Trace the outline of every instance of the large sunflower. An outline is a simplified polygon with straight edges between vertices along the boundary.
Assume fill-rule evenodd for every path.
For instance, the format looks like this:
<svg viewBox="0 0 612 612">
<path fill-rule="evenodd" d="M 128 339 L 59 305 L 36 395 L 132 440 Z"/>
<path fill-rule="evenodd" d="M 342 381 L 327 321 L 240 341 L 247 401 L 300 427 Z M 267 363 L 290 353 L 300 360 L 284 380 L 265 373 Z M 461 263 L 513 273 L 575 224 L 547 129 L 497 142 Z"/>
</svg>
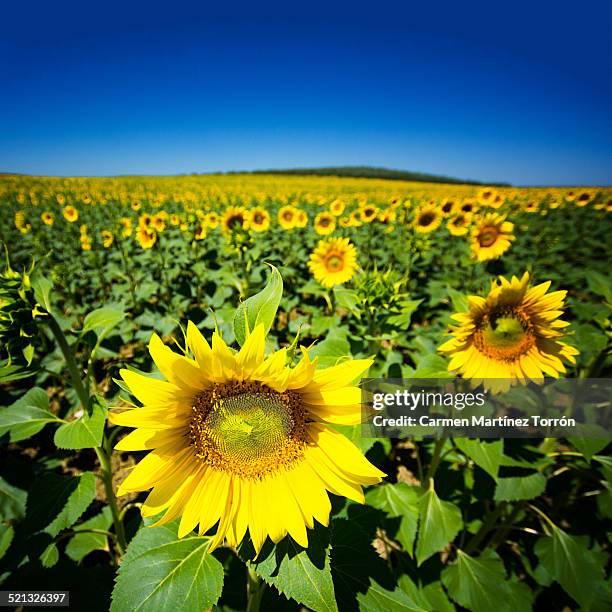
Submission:
<svg viewBox="0 0 612 612">
<path fill-rule="evenodd" d="M 309 268 L 316 280 L 326 287 L 343 284 L 352 278 L 357 267 L 357 251 L 355 246 L 350 242 L 348 238 L 331 238 L 333 239 L 320 240 L 316 248 L 311 255 L 308 264 Z"/>
<path fill-rule="evenodd" d="M 499 390 L 508 389 L 513 380 L 541 382 L 545 375 L 555 377 L 566 371 L 561 359 L 574 363 L 578 350 L 561 341 L 563 330 L 569 323 L 559 319 L 567 291 L 557 291 L 547 294 L 551 281 L 533 287 L 529 287 L 529 275 L 527 271 L 520 280 L 515 276 L 509 281 L 502 277 L 494 282 L 487 297 L 469 296 L 469 311 L 455 314 L 452 318 L 460 324 L 451 328 L 452 339 L 440 346 L 439 350 L 450 356 L 449 371 L 459 373 L 465 377 L 478 380 L 489 379 L 489 385 Z"/>
<path fill-rule="evenodd" d="M 371 365 L 371 360 L 350 360 L 330 368 L 317 371 L 317 358 L 312 359 L 304 348 L 301 361 L 293 368 L 287 366 L 287 348 L 283 348 L 265 357 L 265 329 L 259 324 L 247 338 L 239 353 L 230 349 L 215 331 L 211 347 L 190 321 L 185 339 L 193 357 L 174 353 L 154 334 L 148 349 L 167 382 L 122 369 L 121 376 L 143 407 L 110 414 L 114 424 L 137 428 L 115 446 L 120 450 L 146 450 L 150 451 L 120 485 L 119 494 L 152 489 L 142 507 L 143 516 L 165 515 L 155 524 L 163 524 L 181 516 L 178 535 L 184 537 L 198 526 L 201 535 L 218 525 L 209 545 L 212 551 L 225 540 L 232 546 L 240 544 L 247 530 L 258 552 L 268 537 L 276 543 L 288 534 L 304 548 L 308 543 L 306 527 L 313 528 L 315 520 L 327 526 L 331 507 L 327 491 L 363 502 L 362 485 L 378 483 L 384 474 L 365 459 L 357 448 L 329 424 L 352 424 L 360 422 L 360 389 L 350 384 Z"/>
<path fill-rule="evenodd" d="M 514 228 L 513 223 L 507 221 L 505 216 L 494 213 L 488 213 L 476 220 L 471 237 L 471 246 L 472 252 L 478 261 L 485 261 L 498 258 L 506 251 L 507 251 L 515 237 L 512 233 Z"/>
</svg>

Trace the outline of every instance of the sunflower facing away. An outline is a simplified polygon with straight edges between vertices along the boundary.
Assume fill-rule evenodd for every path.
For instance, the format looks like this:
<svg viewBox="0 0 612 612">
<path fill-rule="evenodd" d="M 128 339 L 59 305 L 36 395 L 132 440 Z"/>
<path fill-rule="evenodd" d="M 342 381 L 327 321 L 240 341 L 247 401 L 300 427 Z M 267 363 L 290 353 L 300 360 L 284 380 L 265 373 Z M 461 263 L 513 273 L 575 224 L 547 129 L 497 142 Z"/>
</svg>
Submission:
<svg viewBox="0 0 612 612">
<path fill-rule="evenodd" d="M 327 491 L 363 502 L 362 485 L 379 483 L 384 474 L 370 464 L 351 442 L 328 425 L 360 423 L 360 389 L 350 384 L 371 365 L 371 359 L 352 360 L 318 371 L 316 356 L 313 360 L 303 348 L 301 361 L 293 368 L 287 366 L 287 350 L 283 348 L 265 357 L 265 329 L 259 324 L 248 337 L 238 353 L 229 348 L 216 331 L 212 338 L 212 348 L 191 321 L 185 338 L 193 357 L 174 353 L 154 334 L 148 349 L 167 382 L 122 369 L 121 376 L 143 407 L 110 414 L 114 424 L 137 428 L 115 446 L 120 450 L 150 450 L 121 484 L 119 494 L 152 489 L 142 507 L 143 517 L 165 513 L 156 526 L 181 517 L 178 535 L 183 538 L 198 526 L 201 536 L 217 525 L 210 547 L 211 552 L 225 540 L 232 546 L 238 546 L 248 529 L 254 548 L 259 551 L 268 536 L 275 544 L 288 534 L 301 546 L 308 547 L 307 529 L 314 527 L 314 520 L 328 526 L 331 507 Z"/>
<path fill-rule="evenodd" d="M 357 267 L 357 252 L 356 247 L 352 244 L 348 238 L 331 238 L 333 239 L 320 240 L 316 248 L 311 255 L 308 264 L 310 270 L 316 280 L 326 287 L 343 284 L 352 278 Z"/>
<path fill-rule="evenodd" d="M 477 219 L 471 235 L 471 249 L 473 254 L 478 261 L 485 261 L 498 258 L 508 250 L 515 237 L 512 233 L 514 228 L 514 224 L 506 220 L 505 216 L 494 213 L 488 213 Z"/>
<path fill-rule="evenodd" d="M 499 390 L 506 390 L 514 380 L 542 382 L 545 375 L 556 377 L 566 371 L 562 359 L 574 364 L 578 350 L 561 341 L 563 330 L 569 324 L 560 318 L 567 291 L 557 291 L 547 294 L 551 281 L 529 287 L 529 275 L 527 271 L 520 280 L 515 276 L 509 281 L 502 277 L 494 281 L 487 297 L 472 296 L 468 297 L 469 311 L 452 315 L 459 325 L 452 327 L 450 332 L 454 337 L 439 347 L 440 351 L 450 356 L 449 371 L 459 373 L 464 377 L 478 380 L 489 379 L 489 385 Z"/>
</svg>

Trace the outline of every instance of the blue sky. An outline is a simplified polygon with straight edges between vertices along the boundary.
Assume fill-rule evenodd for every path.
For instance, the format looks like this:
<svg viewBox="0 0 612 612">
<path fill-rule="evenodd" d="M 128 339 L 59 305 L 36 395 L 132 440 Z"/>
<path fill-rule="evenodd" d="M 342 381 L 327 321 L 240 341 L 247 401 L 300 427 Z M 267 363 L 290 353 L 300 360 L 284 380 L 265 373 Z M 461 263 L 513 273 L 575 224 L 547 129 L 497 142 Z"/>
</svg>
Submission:
<svg viewBox="0 0 612 612">
<path fill-rule="evenodd" d="M 164 174 L 305 166 L 366 164 L 517 184 L 612 184 L 612 3 L 588 1 L 575 4 L 519 1 L 511 3 L 473 2 L 414 7 L 405 2 L 351 3 L 258 4 L 249 8 L 233 3 L 225 9 L 186 3 L 31 3 L 7 8 L 0 45 L 0 171 L 60 175 Z"/>
</svg>

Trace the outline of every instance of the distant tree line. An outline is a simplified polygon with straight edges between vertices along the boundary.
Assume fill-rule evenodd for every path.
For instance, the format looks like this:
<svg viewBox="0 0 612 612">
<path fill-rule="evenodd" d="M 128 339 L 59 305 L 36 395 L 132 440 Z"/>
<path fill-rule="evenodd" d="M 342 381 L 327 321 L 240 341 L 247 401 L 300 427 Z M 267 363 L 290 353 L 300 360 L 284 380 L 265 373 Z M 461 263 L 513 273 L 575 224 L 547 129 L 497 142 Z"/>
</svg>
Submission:
<svg viewBox="0 0 612 612">
<path fill-rule="evenodd" d="M 377 167 L 363 166 L 341 166 L 339 167 L 301 168 L 283 169 L 268 169 L 245 172 L 227 172 L 227 174 L 271 174 L 294 175 L 334 176 L 345 177 L 366 178 L 441 183 L 482 185 L 482 182 L 460 179 L 446 176 Z M 499 186 L 508 185 L 505 183 L 495 183 Z"/>
</svg>

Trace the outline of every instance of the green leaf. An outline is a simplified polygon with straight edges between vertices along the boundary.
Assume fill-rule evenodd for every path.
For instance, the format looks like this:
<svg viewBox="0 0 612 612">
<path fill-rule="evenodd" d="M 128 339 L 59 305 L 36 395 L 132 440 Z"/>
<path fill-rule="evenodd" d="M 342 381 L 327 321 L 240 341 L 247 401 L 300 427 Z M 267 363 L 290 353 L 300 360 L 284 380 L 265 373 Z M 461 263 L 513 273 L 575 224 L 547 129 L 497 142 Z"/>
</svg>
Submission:
<svg viewBox="0 0 612 612">
<path fill-rule="evenodd" d="M 402 545 L 405 551 L 412 556 L 416 536 L 419 513 L 419 498 L 422 492 L 420 488 L 403 483 L 386 484 L 372 488 L 366 495 L 366 503 L 383 511 L 391 517 L 401 517 L 400 525 L 395 537 Z"/>
<path fill-rule="evenodd" d="M 233 323 L 234 331 L 238 343 L 242 346 L 246 340 L 247 330 L 252 331 L 258 324 L 263 324 L 265 333 L 269 331 L 272 325 L 279 306 L 283 291 L 283 282 L 280 274 L 276 267 L 270 265 L 271 273 L 264 288 L 258 293 L 250 297 L 240 304 L 235 314 Z"/>
<path fill-rule="evenodd" d="M 207 552 L 209 539 L 202 537 L 186 537 L 179 540 L 177 536 L 177 521 L 156 528 L 142 527 L 132 540 L 121 563 L 112 596 L 111 611 L 120 612 L 127 610 L 205 610 L 215 605 L 221 595 L 223 584 L 223 568 L 217 559 Z"/>
<path fill-rule="evenodd" d="M 590 290 L 597 295 L 604 297 L 608 304 L 612 304 L 612 281 L 609 276 L 606 276 L 594 270 L 588 270 L 584 273 Z"/>
<path fill-rule="evenodd" d="M 457 550 L 457 562 L 442 571 L 442 581 L 452 599 L 464 607 L 474 612 L 490 612 L 491 610 L 508 611 L 517 609 L 515 600 L 512 596 L 512 591 L 506 578 L 503 562 L 493 551 L 487 551 L 477 558 L 472 557 L 461 550 Z"/>
<path fill-rule="evenodd" d="M 606 438 L 588 438 L 573 437 L 568 439 L 568 440 L 589 462 L 592 458 L 592 457 L 606 447 L 610 442 L 610 440 Z"/>
<path fill-rule="evenodd" d="M 94 331 L 99 338 L 106 337 L 110 331 L 124 319 L 126 315 L 124 311 L 115 307 L 102 307 L 91 312 L 85 317 L 82 332 Z"/>
<path fill-rule="evenodd" d="M 310 353 L 312 357 L 318 356 L 319 360 L 319 365 L 324 368 L 334 366 L 341 360 L 351 356 L 350 344 L 347 338 L 348 331 L 341 327 L 333 327 L 329 332 L 324 340 L 318 343 L 311 349 Z"/>
<path fill-rule="evenodd" d="M 447 289 L 454 311 L 460 313 L 469 311 L 468 295 L 456 290 L 449 286 Z"/>
<path fill-rule="evenodd" d="M 417 564 L 420 566 L 423 562 L 437 552 L 443 549 L 449 542 L 453 540 L 461 528 L 463 523 L 460 510 L 455 504 L 440 499 L 432 486 L 419 498 L 419 518 L 418 537 L 416 549 Z"/>
<path fill-rule="evenodd" d="M 92 406 L 92 415 L 85 413 L 77 419 L 68 423 L 61 425 L 56 431 L 54 437 L 54 442 L 57 447 L 63 449 L 75 449 L 92 448 L 100 446 L 102 440 L 107 411 L 105 406 L 102 405 L 99 400 L 93 397 Z"/>
<path fill-rule="evenodd" d="M 541 473 L 534 473 L 530 475 L 518 477 L 499 478 L 496 488 L 494 498 L 495 501 L 511 501 L 528 500 L 537 497 L 543 493 L 546 487 L 546 479 Z"/>
<path fill-rule="evenodd" d="M 288 536 L 274 547 L 267 557 L 252 564 L 255 572 L 284 595 L 318 612 L 336 612 L 338 608 L 336 604 L 330 565 L 329 544 L 327 531 L 321 528 L 309 531 L 309 544 L 308 549 L 302 548 Z"/>
<path fill-rule="evenodd" d="M 34 292 L 34 296 L 38 304 L 40 304 L 47 312 L 51 312 L 51 305 L 50 294 L 54 284 L 47 278 L 43 276 L 38 276 L 32 280 L 31 285 Z"/>
<path fill-rule="evenodd" d="M 40 557 L 41 564 L 46 568 L 50 568 L 54 566 L 59 560 L 59 551 L 57 547 L 54 543 L 50 543 L 44 551 Z"/>
<path fill-rule="evenodd" d="M 80 562 L 87 555 L 95 550 L 108 550 L 108 546 L 107 535 L 96 533 L 87 532 L 85 533 L 79 533 L 70 539 L 66 548 L 66 554 L 75 561 Z M 76 532 L 88 529 L 108 530 L 112 524 L 113 520 L 111 511 L 109 506 L 105 506 L 101 512 L 89 520 L 85 521 L 74 528 Z"/>
<path fill-rule="evenodd" d="M 0 409 L 0 437 L 9 431 L 11 443 L 29 438 L 39 432 L 47 423 L 62 422 L 58 417 L 49 411 L 49 401 L 46 392 L 42 389 L 36 387 L 29 390 L 25 395 L 8 407 Z"/>
<path fill-rule="evenodd" d="M 604 578 L 604 566 L 587 547 L 585 542 L 586 538 L 573 537 L 557 527 L 553 527 L 552 536 L 540 538 L 536 543 L 534 550 L 541 564 L 549 575 L 561 585 L 565 591 L 581 605 L 586 608 L 597 598 L 597 591 Z"/>
<path fill-rule="evenodd" d="M 592 458 L 600 464 L 602 465 L 602 469 L 607 480 L 612 486 L 612 457 L 608 456 L 598 455 L 594 455 Z"/>
<path fill-rule="evenodd" d="M 503 452 L 503 440 L 487 441 L 462 438 L 456 438 L 453 441 L 456 446 L 494 479 L 497 480 L 498 471 L 502 460 Z"/>
<path fill-rule="evenodd" d="M 28 493 L 25 522 L 31 531 L 43 531 L 54 536 L 64 529 L 71 527 L 85 511 L 93 500 L 96 492 L 96 478 L 92 472 L 86 472 L 78 476 L 63 476 L 51 472 L 43 475 L 34 482 Z"/>
<path fill-rule="evenodd" d="M 10 546 L 12 542 L 14 535 L 14 530 L 12 526 L 4 523 L 0 523 L 0 561 Z M 0 581 L 1 584 L 1 578 Z"/>
<path fill-rule="evenodd" d="M 428 610 L 418 605 L 403 591 L 398 586 L 392 591 L 385 589 L 376 583 L 373 583 L 365 594 L 358 593 L 357 597 L 359 604 L 359 610 L 366 612 L 400 612 L 404 611 L 413 612 L 426 612 Z"/>
<path fill-rule="evenodd" d="M 27 493 L 19 488 L 13 486 L 0 476 L 0 519 L 6 521 L 11 520 L 20 519 L 24 516 Z"/>
</svg>

